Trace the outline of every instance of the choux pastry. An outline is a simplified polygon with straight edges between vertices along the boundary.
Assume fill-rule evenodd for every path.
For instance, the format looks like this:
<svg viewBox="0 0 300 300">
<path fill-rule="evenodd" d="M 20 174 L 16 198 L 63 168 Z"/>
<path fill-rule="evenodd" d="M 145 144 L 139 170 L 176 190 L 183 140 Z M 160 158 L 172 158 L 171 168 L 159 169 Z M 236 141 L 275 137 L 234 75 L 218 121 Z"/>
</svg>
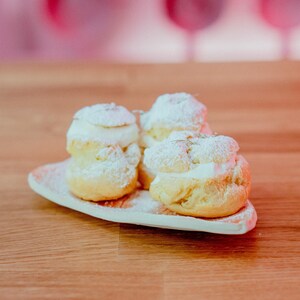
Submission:
<svg viewBox="0 0 300 300">
<path fill-rule="evenodd" d="M 68 185 L 71 192 L 84 200 L 97 201 L 117 199 L 131 192 L 136 188 L 138 175 L 137 170 L 137 166 L 141 156 L 138 144 L 138 128 L 136 124 L 135 116 L 124 107 L 113 104 L 99 104 L 84 108 L 78 111 L 74 116 L 73 121 L 67 133 L 67 150 L 71 156 L 66 175 Z"/>
<path fill-rule="evenodd" d="M 153 198 L 161 202 L 169 209 L 179 214 L 191 216 L 213 218 L 227 216 L 233 214 L 243 207 L 249 195 L 251 183 L 249 165 L 242 155 L 237 155 L 239 147 L 236 141 L 230 137 L 224 136 L 206 135 L 198 134 L 198 136 L 193 132 L 179 132 L 173 134 L 169 138 L 155 146 L 145 149 L 144 156 L 144 163 L 146 167 L 157 172 L 154 180 L 150 186 L 150 193 Z"/>
<path fill-rule="evenodd" d="M 172 94 L 166 94 L 159 96 L 149 111 L 141 115 L 140 119 L 141 127 L 141 135 L 139 143 L 143 154 L 144 149 L 156 145 L 165 139 L 169 137 L 172 132 L 186 130 L 191 130 L 197 133 L 212 134 L 212 132 L 207 122 L 206 123 L 207 107 L 191 95 L 186 93 L 176 93 Z M 155 171 L 148 168 L 145 165 L 142 158 L 139 167 L 139 180 L 144 189 L 148 189 L 155 176 Z"/>
</svg>

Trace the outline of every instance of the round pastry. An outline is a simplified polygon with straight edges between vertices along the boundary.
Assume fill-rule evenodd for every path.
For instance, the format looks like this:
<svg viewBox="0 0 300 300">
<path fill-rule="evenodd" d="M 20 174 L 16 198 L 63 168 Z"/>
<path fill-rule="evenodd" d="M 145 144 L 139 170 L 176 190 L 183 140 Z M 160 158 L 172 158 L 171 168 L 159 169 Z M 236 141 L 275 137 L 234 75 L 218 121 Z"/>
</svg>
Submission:
<svg viewBox="0 0 300 300">
<path fill-rule="evenodd" d="M 150 147 L 165 139 L 174 131 L 189 130 L 201 133 L 211 134 L 211 131 L 206 121 L 207 111 L 207 107 L 191 95 L 186 93 L 176 93 L 172 94 L 166 94 L 159 96 L 149 111 L 141 115 L 140 120 L 142 132 L 141 131 L 140 145 L 145 148 Z"/>
<path fill-rule="evenodd" d="M 154 180 L 150 186 L 150 193 L 153 198 L 161 202 L 169 209 L 179 214 L 191 216 L 213 218 L 227 216 L 233 214 L 243 207 L 248 197 L 250 190 L 250 172 L 248 163 L 241 155 L 237 155 L 239 147 L 235 140 L 226 136 L 215 136 L 203 135 L 196 137 L 191 132 L 191 135 L 185 134 L 173 135 L 172 139 L 168 139 L 153 147 L 146 149 L 144 155 L 144 162 L 147 167 L 158 172 Z"/>
<path fill-rule="evenodd" d="M 141 115 L 140 119 L 141 129 L 141 134 L 139 143 L 143 151 L 146 148 L 156 145 L 163 140 L 169 137 L 173 131 L 191 130 L 197 133 L 212 134 L 212 132 L 206 120 L 207 110 L 206 106 L 200 102 L 191 95 L 186 93 L 175 93 L 173 94 L 165 94 L 158 97 L 151 109 L 147 112 Z M 155 171 L 148 168 L 144 165 L 142 157 L 139 167 L 139 180 L 144 189 L 149 189 L 150 184 L 155 176 Z"/>
<path fill-rule="evenodd" d="M 117 199 L 131 192 L 136 188 L 137 182 L 137 168 L 140 158 L 140 150 L 137 144 L 138 136 L 138 128 L 136 124 L 134 115 L 125 108 L 112 103 L 113 104 L 99 104 L 84 108 L 78 111 L 75 115 L 72 123 L 67 134 L 67 150 L 71 156 L 71 160 L 68 166 L 66 176 L 68 185 L 71 192 L 77 196 L 85 200 L 96 201 Z"/>
</svg>

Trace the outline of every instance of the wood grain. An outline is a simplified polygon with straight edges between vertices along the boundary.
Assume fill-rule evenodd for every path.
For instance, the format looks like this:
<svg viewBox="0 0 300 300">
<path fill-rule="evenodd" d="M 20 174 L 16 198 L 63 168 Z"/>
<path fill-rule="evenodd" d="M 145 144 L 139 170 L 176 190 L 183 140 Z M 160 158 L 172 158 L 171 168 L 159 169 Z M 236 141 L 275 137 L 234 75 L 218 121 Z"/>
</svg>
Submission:
<svg viewBox="0 0 300 300">
<path fill-rule="evenodd" d="M 0 299 L 259 299 L 298 299 L 300 291 L 300 238 L 299 234 L 300 200 L 300 62 L 271 63 L 199 64 L 167 65 L 102 65 L 98 63 L 63 64 L 10 64 L 0 65 L 0 188 L 1 195 L 0 224 Z M 203 233 L 182 232 L 111 223 L 93 218 L 58 206 L 33 193 L 28 187 L 26 179 L 28 171 L 42 164 L 62 160 L 67 157 L 65 150 L 65 134 L 73 114 L 80 107 L 97 102 L 115 101 L 130 108 L 148 109 L 155 98 L 163 92 L 187 91 L 194 94 L 209 106 L 209 121 L 212 128 L 218 132 L 231 135 L 237 139 L 252 168 L 253 184 L 251 199 L 257 210 L 259 218 L 256 229 L 243 236 L 226 236 Z"/>
</svg>

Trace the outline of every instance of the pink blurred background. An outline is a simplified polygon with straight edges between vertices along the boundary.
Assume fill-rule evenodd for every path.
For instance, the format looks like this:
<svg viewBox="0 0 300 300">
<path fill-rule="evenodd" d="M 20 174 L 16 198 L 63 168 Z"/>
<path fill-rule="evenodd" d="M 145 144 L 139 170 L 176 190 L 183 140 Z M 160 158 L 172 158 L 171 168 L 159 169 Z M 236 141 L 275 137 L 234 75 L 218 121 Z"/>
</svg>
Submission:
<svg viewBox="0 0 300 300">
<path fill-rule="evenodd" d="M 265 60 L 290 59 L 300 59 L 300 0 L 25 0 L 0 0 L 0 61 L 23 60 L 59 60 L 92 59 L 113 62 L 180 62 L 188 60 L 205 61 Z"/>
</svg>

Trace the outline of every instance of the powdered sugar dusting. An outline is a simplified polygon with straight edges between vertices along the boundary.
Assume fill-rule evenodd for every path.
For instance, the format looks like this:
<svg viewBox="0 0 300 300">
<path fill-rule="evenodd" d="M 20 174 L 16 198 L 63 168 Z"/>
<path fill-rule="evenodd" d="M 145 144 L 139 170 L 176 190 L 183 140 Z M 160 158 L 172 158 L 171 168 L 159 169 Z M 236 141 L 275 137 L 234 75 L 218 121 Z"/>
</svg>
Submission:
<svg viewBox="0 0 300 300">
<path fill-rule="evenodd" d="M 188 148 L 187 144 L 183 141 L 166 140 L 150 148 L 145 149 L 144 156 L 144 164 L 150 169 L 155 171 L 164 172 L 181 172 L 188 171 L 190 167 L 191 162 L 188 153 Z"/>
<path fill-rule="evenodd" d="M 239 148 L 237 142 L 232 138 L 225 136 L 213 136 L 205 135 L 189 131 L 181 131 L 177 132 L 173 132 L 169 138 L 154 146 L 145 150 L 144 157 L 144 163 L 149 168 L 159 172 L 186 172 L 191 166 L 196 167 L 197 164 L 216 163 L 224 163 L 234 158 Z"/>
<path fill-rule="evenodd" d="M 147 112 L 141 115 L 141 124 L 142 128 L 146 131 L 150 130 L 155 127 L 167 128 L 168 129 L 179 128 L 183 128 L 191 130 L 199 130 L 205 121 L 206 119 L 207 109 L 205 105 L 195 99 L 192 95 L 185 93 L 177 93 L 173 94 L 166 94 L 159 96 L 149 112 Z"/>
<path fill-rule="evenodd" d="M 161 203 L 155 200 L 151 197 L 149 192 L 144 190 L 138 190 L 134 196 L 134 198 L 131 203 L 132 203 L 132 205 L 131 210 L 134 211 L 149 212 L 153 212 L 159 209 L 162 205 Z"/>
<path fill-rule="evenodd" d="M 135 123 L 136 119 L 135 116 L 124 107 L 123 106 L 119 106 L 114 103 L 108 104 L 98 104 L 90 106 L 85 107 L 81 109 L 74 115 L 74 119 L 83 120 L 90 123 L 90 124 L 103 126 L 104 127 L 116 127 Z"/>
<path fill-rule="evenodd" d="M 190 147 L 189 152 L 191 158 L 194 163 L 210 163 L 208 162 L 222 163 L 227 161 L 235 155 L 239 149 L 238 143 L 232 138 L 227 136 L 218 135 L 220 136 L 202 136 L 199 138 L 194 138 L 190 139 L 191 143 Z"/>
</svg>

